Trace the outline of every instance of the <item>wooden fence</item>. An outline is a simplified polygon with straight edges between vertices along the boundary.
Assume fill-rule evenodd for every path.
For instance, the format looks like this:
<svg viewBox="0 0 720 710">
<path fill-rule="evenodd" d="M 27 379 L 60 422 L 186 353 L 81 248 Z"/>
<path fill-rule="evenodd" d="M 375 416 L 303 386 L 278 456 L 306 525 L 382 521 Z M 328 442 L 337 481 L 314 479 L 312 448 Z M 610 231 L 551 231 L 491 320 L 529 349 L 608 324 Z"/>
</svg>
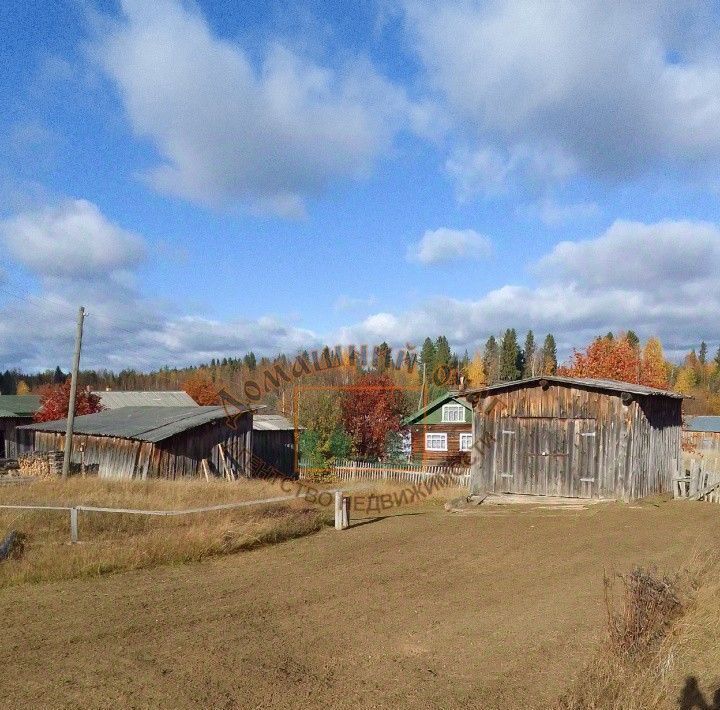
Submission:
<svg viewBox="0 0 720 710">
<path fill-rule="evenodd" d="M 470 486 L 470 469 L 466 467 L 426 466 L 415 464 L 394 464 L 379 462 L 368 462 L 343 460 L 336 462 L 327 472 L 340 481 L 360 479 L 378 481 L 391 481 L 419 483 L 423 483 L 438 475 L 455 477 L 458 487 Z M 313 470 L 306 463 L 300 463 L 300 479 L 309 478 Z"/>
<path fill-rule="evenodd" d="M 686 498 L 692 500 L 700 500 L 712 502 L 720 502 L 720 456 L 714 455 L 704 455 L 692 452 L 683 452 L 683 474 L 674 480 L 674 497 L 679 498 Z"/>
</svg>

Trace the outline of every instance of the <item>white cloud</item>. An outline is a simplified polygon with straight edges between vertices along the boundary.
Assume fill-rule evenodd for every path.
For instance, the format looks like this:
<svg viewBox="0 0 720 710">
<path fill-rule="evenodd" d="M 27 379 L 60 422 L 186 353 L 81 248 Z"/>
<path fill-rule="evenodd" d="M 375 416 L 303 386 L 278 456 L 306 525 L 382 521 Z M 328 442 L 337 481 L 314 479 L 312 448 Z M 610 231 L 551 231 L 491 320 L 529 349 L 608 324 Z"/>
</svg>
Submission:
<svg viewBox="0 0 720 710">
<path fill-rule="evenodd" d="M 134 267 L 143 259 L 145 252 L 143 241 L 138 235 L 117 226 L 108 221 L 94 204 L 84 200 L 69 200 L 57 206 L 19 214 L 0 223 L 0 236 L 12 258 L 41 275 L 51 277 L 78 277 L 97 275 Z"/>
<path fill-rule="evenodd" d="M 445 228 L 426 231 L 420 241 L 409 246 L 407 254 L 407 258 L 412 261 L 416 261 L 426 265 L 459 260 L 477 260 L 486 258 L 490 256 L 492 249 L 491 240 L 486 236 L 482 235 L 471 229 L 460 230 Z"/>
<path fill-rule="evenodd" d="M 662 161 L 684 162 L 711 161 L 720 156 L 720 56 L 714 22 L 707 22 L 713 4 L 708 0 L 688 3 L 648 0 L 631 3 L 608 3 L 597 0 L 539 3 L 534 0 L 492 0 L 488 2 L 405 0 L 406 23 L 431 85 L 447 102 L 468 145 L 447 166 L 458 177 L 460 193 L 484 191 L 486 183 L 495 188 L 514 171 L 536 180 L 538 172 L 533 156 L 547 156 L 558 180 L 575 170 L 597 177 L 632 177 Z"/>
<path fill-rule="evenodd" d="M 157 189 L 208 205 L 226 207 L 242 206 L 294 217 L 304 214 L 304 197 L 317 194 L 334 178 L 366 176 L 377 156 L 388 150 L 399 126 L 410 119 L 411 110 L 403 92 L 378 75 L 367 61 L 357 60 L 336 71 L 306 60 L 282 45 L 272 45 L 257 68 L 239 45 L 216 37 L 200 13 L 171 0 L 148 3 L 137 0 L 123 0 L 123 17 L 96 49 L 102 64 L 118 86 L 135 133 L 150 139 L 165 162 L 151 170 L 147 177 Z"/>
<path fill-rule="evenodd" d="M 585 202 L 562 204 L 557 202 L 549 196 L 545 196 L 535 205 L 530 208 L 530 212 L 535 212 L 542 222 L 546 225 L 552 227 L 558 226 L 568 222 L 573 222 L 586 219 L 597 216 L 600 212 L 598 205 L 593 202 Z"/>
<path fill-rule="evenodd" d="M 444 297 L 432 298 L 410 311 L 402 313 L 379 313 L 341 331 L 342 342 L 386 341 L 399 345 L 443 333 L 460 349 L 481 347 L 488 336 L 508 327 L 515 327 L 520 331 L 532 328 L 537 333 L 554 332 L 562 350 L 583 346 L 592 338 L 609 330 L 633 329 L 644 337 L 659 335 L 670 353 L 679 353 L 703 338 L 712 343 L 720 343 L 720 324 L 716 316 L 720 309 L 720 230 L 716 225 L 700 222 L 663 222 L 652 224 L 618 221 L 596 238 L 576 243 L 564 242 L 533 266 L 541 281 L 535 286 L 506 285 L 491 291 L 476 300 L 461 300 Z"/>
<path fill-rule="evenodd" d="M 369 307 L 375 304 L 377 300 L 374 296 L 360 297 L 353 297 L 343 294 L 341 294 L 335 301 L 333 305 L 334 310 L 339 312 L 352 310 Z"/>
</svg>

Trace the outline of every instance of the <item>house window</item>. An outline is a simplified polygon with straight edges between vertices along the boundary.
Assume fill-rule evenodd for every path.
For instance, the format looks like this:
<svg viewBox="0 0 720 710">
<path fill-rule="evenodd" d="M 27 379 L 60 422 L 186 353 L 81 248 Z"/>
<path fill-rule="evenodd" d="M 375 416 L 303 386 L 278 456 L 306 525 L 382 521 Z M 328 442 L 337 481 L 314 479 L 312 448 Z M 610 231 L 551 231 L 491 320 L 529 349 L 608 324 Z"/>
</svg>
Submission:
<svg viewBox="0 0 720 710">
<path fill-rule="evenodd" d="M 459 447 L 460 451 L 470 451 L 472 447 L 472 433 L 460 433 Z"/>
<path fill-rule="evenodd" d="M 465 407 L 460 404 L 445 404 L 442 408 L 442 423 L 463 423 L 465 420 Z"/>
<path fill-rule="evenodd" d="M 447 433 L 427 433 L 425 436 L 425 449 L 428 451 L 447 451 Z"/>
</svg>

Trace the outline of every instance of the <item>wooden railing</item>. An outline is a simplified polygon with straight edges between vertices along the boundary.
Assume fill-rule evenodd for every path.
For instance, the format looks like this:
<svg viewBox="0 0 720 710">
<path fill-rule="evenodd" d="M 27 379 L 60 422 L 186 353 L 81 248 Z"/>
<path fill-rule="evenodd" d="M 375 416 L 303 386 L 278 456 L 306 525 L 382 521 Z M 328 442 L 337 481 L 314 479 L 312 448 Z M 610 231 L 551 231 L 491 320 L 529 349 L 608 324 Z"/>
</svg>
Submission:
<svg viewBox="0 0 720 710">
<path fill-rule="evenodd" d="M 345 460 L 337 460 L 327 471 L 338 480 L 353 480 L 357 479 L 391 481 L 407 481 L 415 483 L 422 483 L 437 475 L 451 476 L 457 479 L 457 485 L 461 487 L 470 485 L 470 469 L 466 467 L 436 466 L 426 466 L 418 464 L 404 463 L 369 462 Z M 300 478 L 302 479 L 310 474 L 313 470 L 306 464 L 300 463 Z"/>
</svg>

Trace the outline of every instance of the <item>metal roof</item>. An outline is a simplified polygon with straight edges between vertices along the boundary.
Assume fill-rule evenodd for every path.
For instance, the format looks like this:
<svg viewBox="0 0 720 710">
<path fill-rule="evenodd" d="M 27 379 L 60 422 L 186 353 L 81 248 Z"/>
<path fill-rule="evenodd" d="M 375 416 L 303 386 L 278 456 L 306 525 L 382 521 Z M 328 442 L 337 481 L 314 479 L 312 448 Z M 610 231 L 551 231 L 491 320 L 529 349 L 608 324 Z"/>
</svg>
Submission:
<svg viewBox="0 0 720 710">
<path fill-rule="evenodd" d="M 40 395 L 0 395 L 0 418 L 32 417 L 40 407 Z"/>
<path fill-rule="evenodd" d="M 456 391 L 450 391 L 440 396 L 427 404 L 427 405 L 403 420 L 403 425 L 408 425 L 423 417 L 430 412 L 451 399 L 457 400 L 461 404 L 467 409 L 471 409 L 471 407 L 463 395 Z"/>
<path fill-rule="evenodd" d="M 536 384 L 543 380 L 553 383 L 582 387 L 620 392 L 625 392 L 645 396 L 665 396 L 680 399 L 684 398 L 682 394 L 675 392 L 653 388 L 633 383 L 604 379 L 582 378 L 572 378 L 553 375 L 549 376 L 538 376 L 521 380 L 498 383 L 490 386 L 466 391 L 465 394 L 474 393 L 484 393 L 504 389 L 510 387 Z"/>
<path fill-rule="evenodd" d="M 132 406 L 136 407 L 149 406 L 177 407 L 186 406 L 199 406 L 185 391 L 111 391 L 96 391 L 92 393 L 99 397 L 103 406 L 107 409 L 113 409 Z"/>
<path fill-rule="evenodd" d="M 684 429 L 688 431 L 712 433 L 720 433 L 720 416 L 689 416 L 684 418 Z"/>
<path fill-rule="evenodd" d="M 281 415 L 275 414 L 255 414 L 253 418 L 253 429 L 257 431 L 276 431 L 293 430 L 294 432 L 295 426 L 288 419 Z"/>
<path fill-rule="evenodd" d="M 189 407 L 128 407 L 106 410 L 93 414 L 76 417 L 74 421 L 74 432 L 80 434 L 124 438 L 155 443 L 210 422 L 226 418 L 229 412 L 248 412 L 247 408 L 242 410 L 230 409 L 220 406 L 201 406 Z M 66 419 L 54 421 L 23 426 L 19 429 L 47 432 L 65 433 Z"/>
</svg>

